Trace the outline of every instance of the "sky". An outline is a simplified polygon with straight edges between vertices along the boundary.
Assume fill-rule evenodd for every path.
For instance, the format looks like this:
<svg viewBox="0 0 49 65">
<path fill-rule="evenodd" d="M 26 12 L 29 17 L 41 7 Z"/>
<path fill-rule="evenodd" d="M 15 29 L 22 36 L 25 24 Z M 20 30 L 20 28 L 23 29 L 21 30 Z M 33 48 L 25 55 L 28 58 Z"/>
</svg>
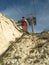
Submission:
<svg viewBox="0 0 49 65">
<path fill-rule="evenodd" d="M 0 0 L 0 12 L 4 13 L 6 15 L 10 18 L 16 20 L 22 19 L 20 18 L 23 16 L 28 17 L 32 16 L 36 16 L 37 24 L 34 28 L 35 33 L 36 32 L 40 32 L 44 30 L 44 29 L 48 29 L 49 31 L 49 0 Z M 31 27 L 29 28 L 30 30 L 31 32 Z"/>
</svg>

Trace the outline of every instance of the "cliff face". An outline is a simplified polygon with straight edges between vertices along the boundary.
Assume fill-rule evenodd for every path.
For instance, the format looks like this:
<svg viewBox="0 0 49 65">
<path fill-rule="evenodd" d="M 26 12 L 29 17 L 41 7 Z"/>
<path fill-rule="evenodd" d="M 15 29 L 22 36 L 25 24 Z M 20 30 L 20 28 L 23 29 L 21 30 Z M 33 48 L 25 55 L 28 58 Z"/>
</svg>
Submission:
<svg viewBox="0 0 49 65">
<path fill-rule="evenodd" d="M 19 38 L 16 42 L 12 42 L 12 44 L 10 48 L 9 49 L 2 58 L 2 64 L 5 65 L 49 65 L 49 32 L 42 32 L 44 33 L 34 34 L 32 34 L 34 35 L 25 33 L 20 37 L 22 38 Z"/>
<path fill-rule="evenodd" d="M 20 32 L 19 30 L 20 30 L 13 21 L 12 21 L 0 13 L 0 57 L 1 55 L 0 61 L 0 65 L 49 65 L 49 31 L 36 34 L 30 34 L 23 32 L 25 33 Z"/>
<path fill-rule="evenodd" d="M 2 14 L 0 12 L 0 55 L 5 52 L 5 49 L 6 51 L 10 44 L 10 41 L 15 41 L 15 38 L 18 38 L 23 34 L 21 33 L 16 29 L 18 27 L 16 26 L 15 28 L 14 22 L 9 19 Z"/>
</svg>

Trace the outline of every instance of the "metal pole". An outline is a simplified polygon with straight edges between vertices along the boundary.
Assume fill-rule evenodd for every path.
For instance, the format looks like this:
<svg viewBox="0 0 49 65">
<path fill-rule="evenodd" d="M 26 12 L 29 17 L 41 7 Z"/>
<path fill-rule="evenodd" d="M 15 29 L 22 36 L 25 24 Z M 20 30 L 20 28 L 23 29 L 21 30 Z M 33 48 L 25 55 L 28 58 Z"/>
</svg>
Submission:
<svg viewBox="0 0 49 65">
<path fill-rule="evenodd" d="M 34 34 L 34 23 L 32 18 L 31 23 L 32 31 Z"/>
</svg>

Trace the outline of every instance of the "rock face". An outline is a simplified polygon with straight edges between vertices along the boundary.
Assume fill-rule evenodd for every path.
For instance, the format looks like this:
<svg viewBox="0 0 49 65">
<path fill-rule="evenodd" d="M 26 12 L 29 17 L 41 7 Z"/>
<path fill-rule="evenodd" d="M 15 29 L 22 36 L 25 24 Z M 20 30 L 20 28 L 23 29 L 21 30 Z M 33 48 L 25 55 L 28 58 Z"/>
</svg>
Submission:
<svg viewBox="0 0 49 65">
<path fill-rule="evenodd" d="M 1 63 L 1 65 L 49 65 L 49 33 L 47 32 L 42 32 L 44 33 L 34 34 L 33 35 L 31 34 L 23 33 L 25 34 L 20 37 L 22 38 L 20 38 L 15 42 L 13 42 L 10 48 L 5 54 L 2 58 Z"/>
<path fill-rule="evenodd" d="M 6 51 L 10 44 L 10 41 L 15 41 L 15 38 L 18 38 L 23 34 L 21 33 L 16 29 L 18 27 L 16 26 L 15 28 L 14 22 L 9 19 L 2 14 L 0 12 L 0 55 L 2 55 L 5 51 L 5 49 Z"/>
<path fill-rule="evenodd" d="M 48 32 L 44 32 L 36 34 L 29 34 L 24 32 L 23 35 L 19 30 L 19 29 L 14 22 L 9 19 L 0 13 L 0 55 L 2 55 L 0 59 L 0 65 L 49 65 L 49 30 Z M 4 55 L 1 54 L 5 53 L 4 54 Z M 8 48 L 9 46 L 9 50 Z"/>
</svg>

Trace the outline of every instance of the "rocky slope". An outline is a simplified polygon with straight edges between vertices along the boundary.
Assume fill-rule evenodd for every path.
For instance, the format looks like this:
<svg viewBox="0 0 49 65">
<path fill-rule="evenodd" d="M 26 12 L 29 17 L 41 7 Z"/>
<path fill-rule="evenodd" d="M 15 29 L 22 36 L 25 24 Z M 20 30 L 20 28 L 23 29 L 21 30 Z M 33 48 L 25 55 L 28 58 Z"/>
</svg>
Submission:
<svg viewBox="0 0 49 65">
<path fill-rule="evenodd" d="M 14 22 L 8 18 L 6 17 L 1 13 L 0 14 L 0 55 L 1 55 L 7 50 L 10 45 L 10 41 L 15 41 L 15 39 L 20 37 L 22 34 L 22 33 L 17 30 L 18 28 L 19 27 L 15 26 Z"/>
<path fill-rule="evenodd" d="M 0 65 L 49 65 L 49 31 L 40 33 L 36 34 L 38 33 L 36 33 L 32 34 L 34 33 L 30 34 L 25 32 L 21 32 L 20 30 L 13 21 L 6 17 L 2 14 L 0 12 Z"/>
<path fill-rule="evenodd" d="M 33 34 L 29 34 L 25 33 L 21 36 L 22 37 L 18 39 L 14 42 L 11 42 L 11 46 L 8 50 L 2 57 L 0 61 L 1 64 L 0 65 L 49 65 L 49 32 L 41 32 L 43 33 Z"/>
</svg>

